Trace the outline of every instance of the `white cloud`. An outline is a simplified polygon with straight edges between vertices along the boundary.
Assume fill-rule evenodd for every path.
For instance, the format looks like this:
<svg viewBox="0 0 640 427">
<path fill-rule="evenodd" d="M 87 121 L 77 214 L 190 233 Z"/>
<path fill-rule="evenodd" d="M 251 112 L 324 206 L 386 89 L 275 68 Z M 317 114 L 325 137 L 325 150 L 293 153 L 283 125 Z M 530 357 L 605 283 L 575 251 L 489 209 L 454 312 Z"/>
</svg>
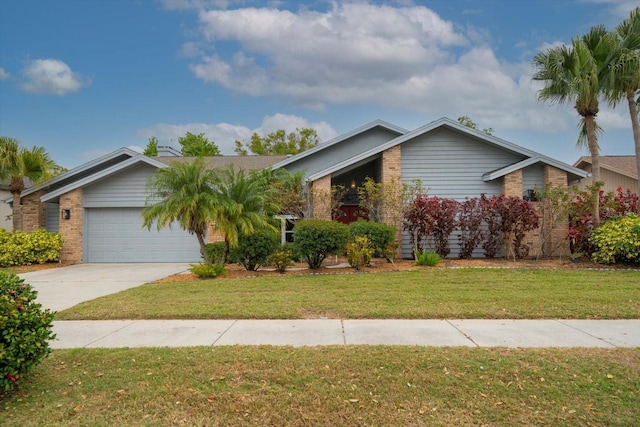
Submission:
<svg viewBox="0 0 640 427">
<path fill-rule="evenodd" d="M 88 86 L 91 81 L 77 73 L 73 72 L 67 64 L 59 60 L 53 59 L 36 59 L 29 61 L 22 71 L 24 80 L 21 86 L 25 91 L 37 94 L 44 94 L 63 95 L 80 90 L 84 86 Z"/>
<path fill-rule="evenodd" d="M 7 72 L 1 67 L 0 68 L 0 80 L 4 80 L 9 78 L 10 76 L 11 75 Z"/>
<path fill-rule="evenodd" d="M 166 144 L 178 148 L 178 138 L 183 136 L 188 132 L 196 134 L 204 133 L 209 140 L 215 142 L 223 155 L 234 155 L 235 140 L 248 141 L 254 131 L 262 135 L 281 129 L 291 132 L 298 128 L 313 128 L 317 131 L 321 141 L 329 140 L 337 135 L 336 131 L 326 122 L 313 123 L 301 117 L 279 113 L 274 115 L 264 117 L 261 126 L 255 129 L 250 129 L 244 126 L 225 123 L 212 124 L 204 123 L 171 124 L 159 123 L 137 131 L 137 136 L 147 139 L 154 135 L 159 141 L 160 145 Z"/>
</svg>

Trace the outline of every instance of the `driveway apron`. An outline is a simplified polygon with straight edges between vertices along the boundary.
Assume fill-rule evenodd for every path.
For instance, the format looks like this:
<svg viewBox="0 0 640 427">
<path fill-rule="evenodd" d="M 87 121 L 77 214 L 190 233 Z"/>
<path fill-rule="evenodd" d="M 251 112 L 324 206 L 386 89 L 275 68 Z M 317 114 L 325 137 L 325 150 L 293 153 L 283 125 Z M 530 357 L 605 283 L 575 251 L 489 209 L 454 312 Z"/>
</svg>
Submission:
<svg viewBox="0 0 640 427">
<path fill-rule="evenodd" d="M 115 293 L 166 277 L 188 271 L 189 263 L 124 263 L 102 264 L 88 263 L 18 274 L 38 292 L 37 301 L 47 308 L 56 311 L 64 310 L 84 301 Z"/>
</svg>

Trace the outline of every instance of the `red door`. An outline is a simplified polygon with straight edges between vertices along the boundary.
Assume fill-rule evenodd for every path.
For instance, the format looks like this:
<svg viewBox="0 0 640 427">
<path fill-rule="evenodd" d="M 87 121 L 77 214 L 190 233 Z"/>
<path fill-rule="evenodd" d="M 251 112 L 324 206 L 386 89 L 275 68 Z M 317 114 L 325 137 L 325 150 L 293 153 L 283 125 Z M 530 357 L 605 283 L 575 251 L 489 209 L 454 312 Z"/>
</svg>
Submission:
<svg viewBox="0 0 640 427">
<path fill-rule="evenodd" d="M 359 206 L 341 206 L 337 211 L 334 220 L 345 224 L 349 224 L 358 220 L 359 219 L 363 219 L 368 220 L 368 212 L 364 209 Z"/>
</svg>

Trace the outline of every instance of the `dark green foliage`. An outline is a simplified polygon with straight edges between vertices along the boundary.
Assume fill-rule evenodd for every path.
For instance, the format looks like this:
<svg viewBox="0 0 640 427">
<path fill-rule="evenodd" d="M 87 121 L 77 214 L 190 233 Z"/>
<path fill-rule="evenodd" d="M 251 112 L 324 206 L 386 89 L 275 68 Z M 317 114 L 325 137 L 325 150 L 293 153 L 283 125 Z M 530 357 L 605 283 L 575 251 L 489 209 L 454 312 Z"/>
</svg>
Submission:
<svg viewBox="0 0 640 427">
<path fill-rule="evenodd" d="M 271 256 L 280 244 L 280 237 L 278 233 L 272 229 L 256 229 L 253 234 L 245 235 L 240 235 L 238 241 L 238 245 L 229 251 L 229 261 L 238 263 L 243 265 L 246 270 L 253 271 L 257 270 L 260 266 L 266 264 Z"/>
<path fill-rule="evenodd" d="M 206 250 L 209 256 L 209 258 L 212 264 L 223 264 L 225 249 L 225 242 L 221 241 L 222 242 L 218 242 L 210 243 L 206 244 Z"/>
<path fill-rule="evenodd" d="M 42 358 L 49 354 L 51 350 L 47 341 L 56 338 L 51 329 L 54 315 L 50 310 L 42 310 L 41 304 L 34 302 L 38 293 L 15 274 L 0 272 L 0 395 L 16 386 L 17 381 L 26 373 L 39 363 Z"/>
<path fill-rule="evenodd" d="M 201 263 L 199 264 L 191 265 L 190 271 L 195 274 L 202 278 L 214 278 L 222 274 L 224 274 L 225 270 L 224 265 L 220 264 L 216 264 L 210 265 Z"/>
<path fill-rule="evenodd" d="M 635 214 L 628 214 L 628 215 L 609 220 L 598 228 L 593 231 L 591 235 L 590 241 L 595 249 L 592 258 L 595 262 L 607 264 L 611 264 L 619 262 L 640 264 L 640 217 Z"/>
<path fill-rule="evenodd" d="M 347 259 L 351 267 L 356 268 L 354 269 L 359 270 L 364 266 L 369 265 L 373 257 L 374 251 L 373 247 L 367 236 L 357 236 L 347 244 L 345 250 L 347 257 Z"/>
<path fill-rule="evenodd" d="M 395 235 L 395 227 L 384 223 L 359 220 L 350 224 L 349 225 L 349 230 L 350 238 L 353 239 L 358 236 L 363 236 L 367 237 L 371 245 L 374 249 L 374 257 L 383 257 L 385 253 L 385 249 L 391 246 L 394 241 Z"/>
<path fill-rule="evenodd" d="M 63 241 L 62 236 L 58 233 L 48 232 L 41 229 L 27 234 L 20 230 L 9 232 L 0 227 L 0 267 L 5 267 L 19 265 L 41 264 L 58 260 Z"/>
<path fill-rule="evenodd" d="M 348 240 L 348 226 L 337 222 L 322 220 L 299 220 L 294 227 L 294 241 L 296 249 L 306 260 L 311 269 L 319 269 L 326 256 L 340 252 Z"/>
</svg>

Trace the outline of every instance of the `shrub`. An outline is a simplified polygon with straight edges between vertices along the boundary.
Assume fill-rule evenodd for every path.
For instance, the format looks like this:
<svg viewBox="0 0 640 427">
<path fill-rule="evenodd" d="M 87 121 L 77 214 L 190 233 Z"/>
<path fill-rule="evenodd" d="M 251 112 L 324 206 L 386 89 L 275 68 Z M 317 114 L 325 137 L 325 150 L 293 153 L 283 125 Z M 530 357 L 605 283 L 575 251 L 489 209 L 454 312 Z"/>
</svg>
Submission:
<svg viewBox="0 0 640 427">
<path fill-rule="evenodd" d="M 629 214 L 623 217 L 619 217 L 608 221 L 592 232 L 590 242 L 596 250 L 592 255 L 593 261 L 606 264 L 611 264 L 619 262 L 640 263 L 640 217 L 635 214 Z"/>
<path fill-rule="evenodd" d="M 484 211 L 480 198 L 470 198 L 459 204 L 458 211 L 458 226 L 460 230 L 459 241 L 460 247 L 459 258 L 464 259 L 471 258 L 475 249 L 485 238 L 485 231 L 482 226 L 484 215 Z"/>
<path fill-rule="evenodd" d="M 244 266 L 246 270 L 253 271 L 257 270 L 260 266 L 267 263 L 269 258 L 280 245 L 280 236 L 276 231 L 269 229 L 256 229 L 253 234 L 245 235 L 241 235 L 238 240 L 238 245 L 229 251 L 229 260 L 240 264 Z"/>
<path fill-rule="evenodd" d="M 356 236 L 353 241 L 349 242 L 346 246 L 346 252 L 348 263 L 357 270 L 359 270 L 364 266 L 369 265 L 373 257 L 374 249 L 368 237 L 366 236 Z"/>
<path fill-rule="evenodd" d="M 434 266 L 441 262 L 441 258 L 438 253 L 434 252 L 430 252 L 424 251 L 420 252 L 415 250 L 414 254 L 416 259 L 416 263 L 421 266 Z"/>
<path fill-rule="evenodd" d="M 12 389 L 20 378 L 39 363 L 41 359 L 49 354 L 51 350 L 47 341 L 56 338 L 51 329 L 54 315 L 50 310 L 42 310 L 41 304 L 34 302 L 38 293 L 15 274 L 0 272 L 0 394 Z"/>
<path fill-rule="evenodd" d="M 212 264 L 223 264 L 224 259 L 225 247 L 225 242 L 215 242 L 206 244 L 206 249 L 209 255 L 209 258 Z"/>
<path fill-rule="evenodd" d="M 225 273 L 225 269 L 223 264 L 217 264 L 209 265 L 201 263 L 202 264 L 191 264 L 191 268 L 189 270 L 201 278 L 214 278 L 220 275 Z"/>
<path fill-rule="evenodd" d="M 324 220 L 315 220 L 299 220 L 294 227 L 294 244 L 297 252 L 303 256 L 311 269 L 318 269 L 326 257 L 331 254 L 338 253 L 344 246 L 348 237 L 348 228 L 346 225 L 336 222 Z"/>
<path fill-rule="evenodd" d="M 358 236 L 366 236 L 374 250 L 374 256 L 379 257 L 384 256 L 385 249 L 389 247 L 394 242 L 395 236 L 395 227 L 384 223 L 359 220 L 350 224 L 349 225 L 349 230 L 350 238 L 353 239 Z"/>
<path fill-rule="evenodd" d="M 403 230 L 409 231 L 411 240 L 414 250 L 421 251 L 426 245 L 429 237 L 433 238 L 436 252 L 442 257 L 446 257 L 450 252 L 449 237 L 455 229 L 457 225 L 456 217 L 459 203 L 452 199 L 433 197 L 424 194 L 418 195 L 405 211 Z"/>
<path fill-rule="evenodd" d="M 293 265 L 293 249 L 289 246 L 282 246 L 274 252 L 271 256 L 269 260 L 269 264 L 275 266 L 276 270 L 280 273 L 284 273 L 289 266 Z"/>
<path fill-rule="evenodd" d="M 18 230 L 10 232 L 0 228 L 0 266 L 4 267 L 20 265 L 42 264 L 47 262 L 58 261 L 63 242 L 62 236 L 58 233 L 50 232 L 40 229 L 28 234 Z"/>
</svg>

